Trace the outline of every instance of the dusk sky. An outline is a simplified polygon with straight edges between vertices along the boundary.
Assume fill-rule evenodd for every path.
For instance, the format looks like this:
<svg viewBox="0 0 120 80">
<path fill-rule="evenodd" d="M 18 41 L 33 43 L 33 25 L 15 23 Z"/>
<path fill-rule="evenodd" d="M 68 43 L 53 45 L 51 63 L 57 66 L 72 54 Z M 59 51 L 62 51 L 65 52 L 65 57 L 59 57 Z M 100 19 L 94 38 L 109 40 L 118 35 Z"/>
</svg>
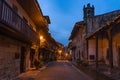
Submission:
<svg viewBox="0 0 120 80">
<path fill-rule="evenodd" d="M 104 14 L 104 13 L 116 10 L 120 10 L 120 0 L 38 0 L 38 1 L 40 4 L 41 10 L 42 8 L 43 15 L 48 15 L 50 17 L 51 23 L 49 26 L 49 30 L 51 34 L 56 41 L 61 43 L 65 45 L 67 45 L 69 41 L 68 40 L 69 37 L 74 26 L 75 22 L 77 22 L 83 20 L 83 6 L 88 4 L 89 2 L 92 6 L 93 4 L 95 8 L 95 15 Z"/>
</svg>

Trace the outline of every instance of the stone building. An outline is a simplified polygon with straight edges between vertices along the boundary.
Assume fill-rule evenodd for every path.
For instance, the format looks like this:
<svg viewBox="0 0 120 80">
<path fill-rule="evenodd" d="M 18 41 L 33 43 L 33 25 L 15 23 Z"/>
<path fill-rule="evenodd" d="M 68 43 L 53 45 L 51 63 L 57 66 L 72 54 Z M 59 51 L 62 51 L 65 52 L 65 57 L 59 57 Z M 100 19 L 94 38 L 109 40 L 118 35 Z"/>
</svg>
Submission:
<svg viewBox="0 0 120 80">
<path fill-rule="evenodd" d="M 39 59 L 41 60 L 45 63 L 49 61 L 57 60 L 56 59 L 56 51 L 57 51 L 59 47 L 57 43 L 52 37 L 50 34 L 48 35 L 46 35 L 45 38 L 44 37 L 42 42 L 41 40 L 40 49 Z M 40 59 L 40 55 L 42 58 L 43 59 Z"/>
<path fill-rule="evenodd" d="M 90 4 L 87 4 L 87 6 L 84 6 L 83 10 L 84 16 L 83 20 L 84 22 L 84 32 L 83 34 L 84 38 L 84 42 L 83 42 L 85 45 L 84 49 L 84 53 L 86 56 L 85 60 L 86 59 L 88 60 L 89 64 L 94 64 L 95 62 L 97 68 L 98 66 L 99 63 L 103 63 L 109 65 L 111 68 L 116 67 L 120 67 L 119 65 L 120 65 L 119 61 L 120 59 L 120 55 L 119 57 L 120 51 L 120 26 L 119 28 L 120 24 L 120 10 L 118 10 L 107 13 L 99 15 L 94 15 L 94 6 L 90 6 Z M 76 37 L 75 34 L 74 37 Z M 81 35 L 80 33 L 79 35 Z M 79 45 L 81 45 L 80 43 Z"/>
<path fill-rule="evenodd" d="M 38 0 L 0 0 L 0 80 L 14 80 L 12 79 L 21 73 L 24 72 L 28 70 L 35 65 L 32 63 L 34 62 L 34 58 L 36 58 L 38 57 L 40 41 L 39 37 L 40 35 L 39 33 L 41 29 L 43 32 L 48 34 L 47 29 L 48 31 L 48 26 L 47 17 L 45 18 L 42 13 L 37 1 Z"/>
<path fill-rule="evenodd" d="M 80 22 L 76 22 L 73 29 L 71 33 L 71 35 L 69 39 L 70 41 L 71 39 L 71 43 L 69 45 L 70 50 L 71 49 L 70 53 L 72 57 L 72 60 L 74 61 L 78 60 L 76 59 L 82 60 L 84 56 L 85 56 L 83 52 L 85 51 L 83 51 L 84 49 L 84 42 L 83 44 L 84 38 L 84 34 L 83 36 L 84 32 L 84 22 L 82 21 Z"/>
</svg>

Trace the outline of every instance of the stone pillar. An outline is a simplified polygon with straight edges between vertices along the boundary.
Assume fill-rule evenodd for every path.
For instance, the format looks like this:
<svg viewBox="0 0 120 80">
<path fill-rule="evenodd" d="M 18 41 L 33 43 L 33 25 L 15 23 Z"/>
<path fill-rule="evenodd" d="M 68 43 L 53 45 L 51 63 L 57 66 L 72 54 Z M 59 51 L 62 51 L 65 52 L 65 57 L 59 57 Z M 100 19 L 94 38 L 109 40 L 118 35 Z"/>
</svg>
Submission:
<svg viewBox="0 0 120 80">
<path fill-rule="evenodd" d="M 96 68 L 98 68 L 98 34 L 96 34 L 96 42 L 95 40 L 96 44 Z"/>
<path fill-rule="evenodd" d="M 89 43 L 87 38 L 86 41 L 86 49 L 87 59 L 88 61 L 89 56 L 88 51 L 88 47 Z"/>
<path fill-rule="evenodd" d="M 110 68 L 112 71 L 113 67 L 113 54 L 112 41 L 112 28 L 110 28 L 110 30 L 109 28 L 107 32 L 108 34 L 108 44 L 109 54 L 109 58 Z"/>
<path fill-rule="evenodd" d="M 73 51 L 73 61 L 75 61 L 75 48 Z"/>
<path fill-rule="evenodd" d="M 28 45 L 26 48 L 26 70 L 29 70 L 30 68 L 30 47 Z"/>
</svg>

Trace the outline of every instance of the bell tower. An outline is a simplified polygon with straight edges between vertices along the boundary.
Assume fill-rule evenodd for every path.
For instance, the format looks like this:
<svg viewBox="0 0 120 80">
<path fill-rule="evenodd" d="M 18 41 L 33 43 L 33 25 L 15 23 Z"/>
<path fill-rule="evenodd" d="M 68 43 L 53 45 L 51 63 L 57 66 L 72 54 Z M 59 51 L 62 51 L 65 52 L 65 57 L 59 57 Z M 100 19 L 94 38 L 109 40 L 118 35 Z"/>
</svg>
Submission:
<svg viewBox="0 0 120 80">
<path fill-rule="evenodd" d="M 90 18 L 94 17 L 94 6 L 92 6 L 94 5 L 90 6 L 90 3 L 88 3 L 86 8 L 85 4 L 83 9 L 84 19 L 86 18 Z"/>
<path fill-rule="evenodd" d="M 85 17 L 83 17 L 85 24 L 85 32 L 84 30 L 85 35 L 86 35 L 92 32 L 92 31 L 94 27 L 93 23 L 94 15 L 94 6 L 93 5 L 91 6 L 89 2 L 86 7 L 84 4 L 83 11 L 83 16 Z"/>
</svg>

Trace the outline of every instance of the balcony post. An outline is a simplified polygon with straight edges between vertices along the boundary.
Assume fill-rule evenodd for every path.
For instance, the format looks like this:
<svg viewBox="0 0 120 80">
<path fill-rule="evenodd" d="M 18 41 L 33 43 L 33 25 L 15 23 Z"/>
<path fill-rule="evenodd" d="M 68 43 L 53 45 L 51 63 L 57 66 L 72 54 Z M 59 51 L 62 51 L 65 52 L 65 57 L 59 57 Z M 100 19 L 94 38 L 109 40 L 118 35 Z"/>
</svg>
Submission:
<svg viewBox="0 0 120 80">
<path fill-rule="evenodd" d="M 2 17 L 3 5 L 3 0 L 0 0 L 0 21 Z"/>
</svg>

